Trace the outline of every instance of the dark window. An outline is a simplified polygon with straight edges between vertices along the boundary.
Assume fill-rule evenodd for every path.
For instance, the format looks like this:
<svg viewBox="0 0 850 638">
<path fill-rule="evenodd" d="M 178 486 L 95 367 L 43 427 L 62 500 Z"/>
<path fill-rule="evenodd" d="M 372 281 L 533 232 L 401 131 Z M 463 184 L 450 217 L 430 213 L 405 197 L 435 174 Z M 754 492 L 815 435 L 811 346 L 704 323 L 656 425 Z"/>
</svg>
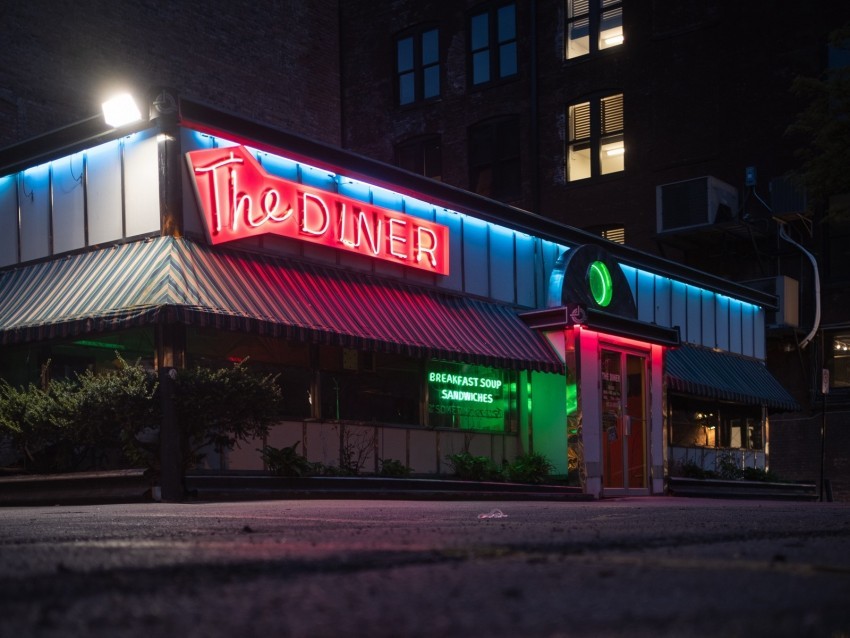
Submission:
<svg viewBox="0 0 850 638">
<path fill-rule="evenodd" d="M 622 44 L 624 40 L 622 5 L 621 0 L 566 0 L 566 37 L 565 58 L 572 59 Z"/>
<path fill-rule="evenodd" d="M 499 200 L 510 200 L 520 198 L 521 192 L 519 122 L 518 116 L 510 116 L 486 121 L 470 128 L 469 137 L 470 188 L 476 193 Z"/>
<path fill-rule="evenodd" d="M 723 404 L 707 401 L 702 401 L 674 395 L 671 400 L 672 404 L 672 416 L 670 424 L 670 445 L 682 447 L 704 447 L 711 448 L 760 450 L 764 448 L 764 432 L 759 407 L 734 404 Z"/>
<path fill-rule="evenodd" d="M 437 28 L 427 28 L 409 32 L 396 40 L 396 64 L 398 105 L 404 105 L 440 97 L 440 68 L 439 33 Z"/>
<path fill-rule="evenodd" d="M 514 3 L 491 7 L 486 11 L 472 15 L 470 21 L 470 64 L 472 85 L 479 85 L 516 75 L 518 71 L 517 48 L 516 7 Z"/>
<path fill-rule="evenodd" d="M 406 141 L 396 146 L 396 164 L 403 169 L 437 180 L 441 180 L 442 168 L 440 140 L 439 136 L 429 136 Z"/>
<path fill-rule="evenodd" d="M 624 140 L 624 131 L 623 94 L 616 94 L 568 106 L 569 143 L 567 157 L 567 181 L 574 181 L 624 170 L 625 147 Z"/>
<path fill-rule="evenodd" d="M 828 347 L 826 353 L 827 365 L 830 376 L 830 387 L 834 389 L 842 389 L 846 390 L 850 389 L 850 332 L 835 334 L 827 341 Z"/>
</svg>

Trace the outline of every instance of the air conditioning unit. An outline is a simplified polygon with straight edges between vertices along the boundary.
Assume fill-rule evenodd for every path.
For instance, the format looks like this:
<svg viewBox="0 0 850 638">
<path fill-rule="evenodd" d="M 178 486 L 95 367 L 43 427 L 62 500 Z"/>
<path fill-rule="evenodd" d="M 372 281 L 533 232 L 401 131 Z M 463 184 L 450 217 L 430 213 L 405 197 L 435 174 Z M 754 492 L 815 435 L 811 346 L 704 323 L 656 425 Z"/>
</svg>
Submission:
<svg viewBox="0 0 850 638">
<path fill-rule="evenodd" d="M 697 178 L 656 186 L 657 226 L 657 233 L 674 232 L 689 229 L 696 229 L 724 221 L 730 221 L 738 217 L 738 192 L 736 188 L 710 175 Z"/>
<path fill-rule="evenodd" d="M 796 279 L 786 276 L 777 276 L 744 282 L 748 286 L 761 291 L 773 294 L 777 297 L 777 311 L 767 311 L 766 320 L 767 326 L 778 327 L 799 327 L 799 283 Z"/>
</svg>

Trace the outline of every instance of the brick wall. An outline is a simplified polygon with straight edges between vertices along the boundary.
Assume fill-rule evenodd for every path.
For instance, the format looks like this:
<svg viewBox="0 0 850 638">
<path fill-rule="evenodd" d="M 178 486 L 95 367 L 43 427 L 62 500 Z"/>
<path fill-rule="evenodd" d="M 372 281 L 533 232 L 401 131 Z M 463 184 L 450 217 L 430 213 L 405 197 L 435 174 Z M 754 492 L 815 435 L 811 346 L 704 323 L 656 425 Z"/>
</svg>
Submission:
<svg viewBox="0 0 850 638">
<path fill-rule="evenodd" d="M 337 0 L 281 0 L 258 3 L 189 0 L 178 2 L 155 1 L 83 0 L 76 2 L 56 2 L 49 0 L 2 2 L 0 23 L 0 148 L 98 113 L 101 100 L 115 86 L 127 84 L 144 92 L 153 86 L 172 86 L 183 96 L 216 106 L 255 120 L 294 131 L 336 145 L 340 140 L 339 48 Z"/>
</svg>

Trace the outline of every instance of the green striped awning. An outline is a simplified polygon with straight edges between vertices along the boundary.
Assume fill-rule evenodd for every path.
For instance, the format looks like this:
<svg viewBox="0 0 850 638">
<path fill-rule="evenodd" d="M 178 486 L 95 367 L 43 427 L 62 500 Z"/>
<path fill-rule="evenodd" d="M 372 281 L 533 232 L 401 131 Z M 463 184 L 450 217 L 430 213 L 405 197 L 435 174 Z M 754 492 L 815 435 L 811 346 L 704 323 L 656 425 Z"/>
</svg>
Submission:
<svg viewBox="0 0 850 638">
<path fill-rule="evenodd" d="M 668 390 L 708 398 L 757 405 L 764 405 L 770 408 L 791 411 L 800 410 L 799 404 L 760 361 L 732 354 L 689 345 L 683 345 L 678 348 L 668 350 L 665 357 L 665 367 Z"/>
<path fill-rule="evenodd" d="M 61 338 L 159 322 L 174 322 L 261 334 L 289 339 L 519 369 L 563 371 L 563 364 L 542 336 L 526 326 L 513 307 L 489 302 L 353 270 L 206 246 L 186 239 L 162 237 L 89 252 L 0 272 L 0 344 Z"/>
</svg>

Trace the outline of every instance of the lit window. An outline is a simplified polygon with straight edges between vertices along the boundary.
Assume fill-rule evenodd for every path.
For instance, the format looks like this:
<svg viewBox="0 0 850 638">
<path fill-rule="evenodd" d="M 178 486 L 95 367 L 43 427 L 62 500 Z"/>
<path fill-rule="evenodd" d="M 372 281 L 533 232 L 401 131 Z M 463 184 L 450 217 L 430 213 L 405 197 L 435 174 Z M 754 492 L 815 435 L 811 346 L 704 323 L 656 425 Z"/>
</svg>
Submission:
<svg viewBox="0 0 850 638">
<path fill-rule="evenodd" d="M 441 180 L 441 155 L 440 138 L 435 135 L 406 141 L 396 146 L 396 164 L 403 169 L 437 180 Z"/>
<path fill-rule="evenodd" d="M 587 231 L 598 235 L 610 241 L 622 244 L 625 244 L 625 227 L 621 224 L 608 224 L 604 225 L 597 225 L 584 228 Z"/>
<path fill-rule="evenodd" d="M 470 188 L 475 192 L 485 196 L 504 201 L 518 199 L 521 194 L 519 119 L 516 115 L 484 121 L 470 128 L 469 137 Z"/>
<path fill-rule="evenodd" d="M 517 50 L 516 5 L 511 3 L 495 7 L 487 11 L 472 16 L 470 22 L 470 64 L 472 84 L 479 85 L 516 75 L 518 71 Z"/>
<path fill-rule="evenodd" d="M 618 94 L 586 102 L 579 103 L 568 107 L 569 130 L 569 141 L 567 161 L 568 182 L 589 178 L 596 175 L 603 175 L 624 170 L 625 148 L 623 129 L 623 94 Z"/>
<path fill-rule="evenodd" d="M 827 352 L 827 362 L 830 374 L 830 385 L 832 389 L 843 388 L 850 388 L 850 333 L 840 333 L 832 336 L 832 345 L 831 352 Z"/>
<path fill-rule="evenodd" d="M 568 60 L 620 45 L 624 42 L 622 6 L 621 0 L 567 0 L 566 48 L 565 55 Z"/>
<path fill-rule="evenodd" d="M 440 97 L 440 74 L 439 33 L 435 27 L 407 34 L 396 41 L 396 64 L 398 105 L 404 105 Z"/>
</svg>

